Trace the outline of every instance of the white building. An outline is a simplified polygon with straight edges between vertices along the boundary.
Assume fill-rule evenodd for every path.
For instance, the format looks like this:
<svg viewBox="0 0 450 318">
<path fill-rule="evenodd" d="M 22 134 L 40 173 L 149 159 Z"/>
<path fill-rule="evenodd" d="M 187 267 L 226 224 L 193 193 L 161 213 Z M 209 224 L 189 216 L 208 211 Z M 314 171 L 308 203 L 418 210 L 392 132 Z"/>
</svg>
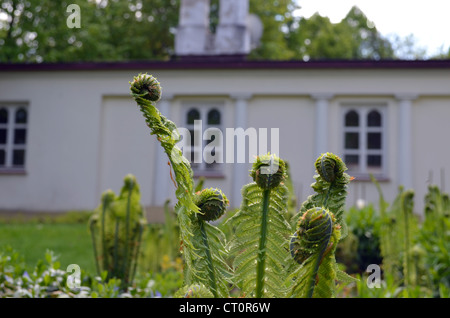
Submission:
<svg viewBox="0 0 450 318">
<path fill-rule="evenodd" d="M 450 184 L 450 61 L 324 61 L 312 62 L 290 61 L 249 61 L 239 58 L 243 52 L 226 52 L 228 59 L 213 50 L 204 58 L 194 58 L 202 52 L 186 53 L 193 56 L 167 62 L 117 63 L 33 64 L 0 65 L 0 210 L 19 211 L 57 211 L 93 209 L 98 205 L 102 191 L 111 188 L 118 193 L 126 173 L 133 173 L 141 185 L 142 203 L 148 207 L 161 207 L 168 197 L 175 203 L 174 188 L 167 163 L 159 144 L 148 128 L 129 92 L 129 83 L 137 73 L 146 72 L 157 77 L 163 88 L 163 98 L 158 104 L 159 109 L 180 127 L 192 128 L 192 119 L 202 119 L 203 128 L 218 127 L 224 132 L 228 128 L 255 128 L 260 139 L 259 128 L 267 128 L 270 141 L 272 128 L 279 128 L 279 156 L 290 163 L 294 186 L 301 202 L 310 194 L 314 172 L 313 163 L 320 153 L 328 151 L 341 156 L 349 168 L 349 174 L 356 178 L 349 187 L 348 205 L 353 205 L 358 198 L 378 202 L 378 195 L 368 176 L 373 172 L 379 180 L 387 200 L 395 198 L 399 184 L 416 191 L 416 212 L 422 213 L 424 195 L 430 182 L 444 186 Z M 245 164 L 229 163 L 208 165 L 204 162 L 195 165 L 195 176 L 207 176 L 205 187 L 220 187 L 234 206 L 240 205 L 240 189 L 251 178 L 247 175 L 252 163 L 247 160 Z"/>
</svg>

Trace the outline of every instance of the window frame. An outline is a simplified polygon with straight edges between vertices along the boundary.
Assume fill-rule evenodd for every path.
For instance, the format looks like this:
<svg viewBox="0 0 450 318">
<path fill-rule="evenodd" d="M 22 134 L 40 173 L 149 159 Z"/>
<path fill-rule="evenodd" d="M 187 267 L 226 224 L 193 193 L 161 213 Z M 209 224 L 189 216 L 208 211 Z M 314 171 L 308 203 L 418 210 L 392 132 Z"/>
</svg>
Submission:
<svg viewBox="0 0 450 318">
<path fill-rule="evenodd" d="M 0 144 L 0 150 L 5 150 L 5 164 L 0 166 L 0 174 L 20 173 L 24 173 L 27 165 L 27 148 L 29 133 L 29 108 L 27 104 L 21 103 L 14 104 L 6 103 L 0 103 L 0 109 L 6 109 L 8 116 L 7 123 L 0 123 L 0 129 L 6 129 L 6 144 Z M 24 161 L 23 165 L 13 165 L 14 158 L 13 154 L 15 150 L 24 150 Z M 16 129 L 25 129 L 25 142 L 22 144 L 15 144 L 14 139 Z M 16 123 L 16 112 L 23 108 L 26 112 L 26 123 Z"/>
<path fill-rule="evenodd" d="M 216 163 L 216 167 L 213 169 L 208 169 L 207 164 L 203 155 L 204 148 L 212 141 L 203 140 L 203 135 L 208 128 L 217 128 L 223 133 L 222 148 L 222 157 L 225 161 L 225 138 L 224 129 L 225 125 L 224 123 L 225 115 L 224 117 L 225 102 L 215 101 L 190 101 L 188 102 L 183 102 L 182 107 L 181 120 L 182 124 L 181 126 L 189 130 L 189 131 L 194 130 L 194 124 L 188 124 L 187 120 L 188 112 L 192 109 L 196 109 L 200 114 L 200 120 L 202 120 L 202 126 L 201 139 L 202 141 L 201 146 L 195 145 L 189 150 L 193 153 L 192 158 L 194 160 L 196 153 L 201 155 L 201 163 L 196 163 L 190 161 L 190 158 L 186 158 L 191 162 L 191 167 L 194 173 L 194 177 L 216 177 L 220 178 L 224 177 L 224 166 L 220 163 Z M 220 125 L 208 125 L 208 115 L 210 111 L 216 109 L 220 114 Z M 217 155 L 218 149 L 215 149 Z M 191 138 L 195 138 L 192 135 Z"/>
<path fill-rule="evenodd" d="M 388 179 L 388 137 L 388 126 L 387 119 L 388 107 L 387 103 L 341 103 L 341 125 L 342 129 L 341 140 L 342 157 L 345 162 L 346 155 L 358 155 L 359 159 L 357 169 L 353 170 L 347 165 L 349 169 L 348 173 L 357 179 L 364 180 L 370 180 L 371 172 L 375 178 L 382 180 Z M 381 133 L 381 149 L 369 149 L 367 145 L 368 143 L 368 133 Z M 346 133 L 353 132 L 358 133 L 359 143 L 357 149 L 346 149 Z M 368 167 L 367 160 L 369 155 L 381 155 L 381 163 L 379 171 L 371 171 Z M 368 114 L 375 109 L 381 116 L 381 126 L 368 126 Z M 346 126 L 346 115 L 353 110 L 359 115 L 359 126 Z"/>
</svg>

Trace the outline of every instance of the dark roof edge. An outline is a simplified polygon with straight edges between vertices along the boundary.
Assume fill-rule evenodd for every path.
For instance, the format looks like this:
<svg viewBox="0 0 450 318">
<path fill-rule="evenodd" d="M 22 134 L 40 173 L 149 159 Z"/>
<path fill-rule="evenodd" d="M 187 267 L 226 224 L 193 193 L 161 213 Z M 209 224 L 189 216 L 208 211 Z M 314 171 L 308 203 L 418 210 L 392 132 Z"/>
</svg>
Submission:
<svg viewBox="0 0 450 318">
<path fill-rule="evenodd" d="M 110 71 L 138 69 L 147 70 L 182 70 L 187 69 L 196 70 L 219 69 L 328 69 L 450 69 L 450 59 L 446 60 L 319 60 L 304 62 L 306 61 L 262 61 L 216 60 L 206 59 L 204 60 L 183 60 L 161 61 L 139 61 L 117 62 L 85 62 L 63 63 L 0 63 L 0 72 L 8 71 L 88 71 L 93 70 Z"/>
</svg>

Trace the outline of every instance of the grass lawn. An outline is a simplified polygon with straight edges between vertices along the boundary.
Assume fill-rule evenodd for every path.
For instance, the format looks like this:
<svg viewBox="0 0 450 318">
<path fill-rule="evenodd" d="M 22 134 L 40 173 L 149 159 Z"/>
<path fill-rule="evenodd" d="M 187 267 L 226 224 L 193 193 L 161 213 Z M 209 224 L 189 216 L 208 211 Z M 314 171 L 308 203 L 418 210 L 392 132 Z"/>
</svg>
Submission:
<svg viewBox="0 0 450 318">
<path fill-rule="evenodd" d="M 31 223 L 5 224 L 0 223 L 0 247 L 9 245 L 21 255 L 24 256 L 27 266 L 33 269 L 39 259 L 44 259 L 46 250 L 49 249 L 53 251 L 58 255 L 62 270 L 66 269 L 69 264 L 78 264 L 81 269 L 91 274 L 96 274 L 95 264 L 90 233 L 86 224 L 57 224 Z"/>
</svg>

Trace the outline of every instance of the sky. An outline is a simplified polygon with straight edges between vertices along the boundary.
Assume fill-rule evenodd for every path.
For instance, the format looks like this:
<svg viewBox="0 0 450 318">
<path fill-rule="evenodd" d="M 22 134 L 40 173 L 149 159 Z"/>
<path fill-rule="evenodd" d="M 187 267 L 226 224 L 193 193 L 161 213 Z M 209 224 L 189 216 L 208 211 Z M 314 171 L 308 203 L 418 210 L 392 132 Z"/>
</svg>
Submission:
<svg viewBox="0 0 450 318">
<path fill-rule="evenodd" d="M 342 20 L 351 8 L 355 5 L 359 7 L 369 20 L 373 22 L 380 33 L 386 36 L 394 34 L 404 37 L 413 34 L 418 46 L 427 50 L 428 55 L 441 52 L 441 45 L 446 53 L 450 45 L 450 0 L 342 0 L 296 0 L 301 7 L 295 14 L 308 18 L 316 12 L 323 16 L 329 17 L 332 23 L 336 23 Z"/>
</svg>

